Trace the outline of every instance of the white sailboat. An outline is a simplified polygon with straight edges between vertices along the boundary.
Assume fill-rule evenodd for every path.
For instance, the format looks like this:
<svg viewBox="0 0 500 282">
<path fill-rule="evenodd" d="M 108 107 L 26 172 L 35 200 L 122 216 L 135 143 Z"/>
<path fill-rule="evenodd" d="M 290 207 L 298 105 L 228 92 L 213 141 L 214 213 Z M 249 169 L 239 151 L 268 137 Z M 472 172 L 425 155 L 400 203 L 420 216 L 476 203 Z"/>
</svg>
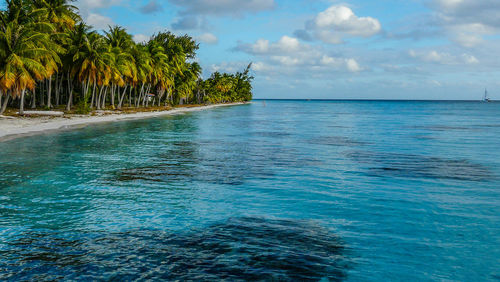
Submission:
<svg viewBox="0 0 500 282">
<path fill-rule="evenodd" d="M 485 92 L 483 100 L 485 102 L 491 102 L 491 100 L 488 96 L 487 88 L 486 90 L 485 88 Z"/>
</svg>

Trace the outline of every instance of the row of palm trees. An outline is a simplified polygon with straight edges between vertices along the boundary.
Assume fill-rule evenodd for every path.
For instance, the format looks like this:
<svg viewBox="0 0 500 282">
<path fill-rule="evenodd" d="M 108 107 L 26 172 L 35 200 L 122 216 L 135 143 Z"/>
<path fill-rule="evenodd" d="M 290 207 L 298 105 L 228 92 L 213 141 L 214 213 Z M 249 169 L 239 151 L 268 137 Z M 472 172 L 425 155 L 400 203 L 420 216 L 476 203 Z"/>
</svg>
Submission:
<svg viewBox="0 0 500 282">
<path fill-rule="evenodd" d="M 250 100 L 252 96 L 252 77 L 249 73 L 250 65 L 243 72 L 234 74 L 222 74 L 217 72 L 205 80 L 201 79 L 201 66 L 194 61 L 199 45 L 188 35 L 178 36 L 168 31 L 154 34 L 148 42 L 136 44 L 124 28 L 117 26 L 111 27 L 106 31 L 99 33 L 83 22 L 78 14 L 78 10 L 67 0 L 6 0 L 6 10 L 0 11 L 0 115 L 4 112 L 8 106 L 18 106 L 20 115 L 24 113 L 25 104 L 29 103 L 31 108 L 44 108 L 65 107 L 66 111 L 76 110 L 82 112 L 87 112 L 93 109 L 119 109 L 126 107 L 164 106 L 191 103 L 218 103 Z"/>
</svg>

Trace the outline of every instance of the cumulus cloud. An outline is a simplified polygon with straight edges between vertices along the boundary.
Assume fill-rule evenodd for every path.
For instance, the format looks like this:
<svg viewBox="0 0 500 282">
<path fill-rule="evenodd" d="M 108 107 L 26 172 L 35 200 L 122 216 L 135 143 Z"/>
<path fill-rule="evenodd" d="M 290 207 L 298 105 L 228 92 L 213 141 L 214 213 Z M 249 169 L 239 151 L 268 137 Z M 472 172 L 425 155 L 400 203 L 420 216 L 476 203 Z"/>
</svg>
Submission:
<svg viewBox="0 0 500 282">
<path fill-rule="evenodd" d="M 244 70 L 248 65 L 249 64 L 248 62 L 238 61 L 233 61 L 229 62 L 223 62 L 219 64 L 212 64 L 209 69 L 210 69 L 210 73 L 217 72 L 222 72 L 235 73 L 235 72 Z M 251 65 L 253 70 L 254 70 L 256 65 L 258 65 L 255 63 Z"/>
<path fill-rule="evenodd" d="M 436 11 L 438 16 L 441 20 L 444 27 L 453 41 L 465 47 L 473 47 L 481 44 L 486 36 L 500 33 L 500 2 L 497 0 L 434 0 L 431 5 Z"/>
<path fill-rule="evenodd" d="M 108 17 L 95 13 L 91 13 L 86 17 L 86 22 L 93 27 L 97 29 L 106 29 L 114 24 L 112 19 Z"/>
<path fill-rule="evenodd" d="M 336 71 L 347 72 L 359 72 L 364 70 L 354 58 L 345 58 L 338 56 L 332 56 L 325 53 L 320 47 L 308 44 L 301 43 L 297 38 L 288 36 L 282 36 L 279 40 L 272 42 L 266 39 L 260 39 L 253 43 L 239 43 L 233 50 L 244 52 L 259 57 L 258 62 L 254 64 L 254 70 L 258 72 L 290 73 L 291 72 L 309 72 L 316 73 Z"/>
<path fill-rule="evenodd" d="M 320 64 L 327 66 L 332 66 L 336 68 L 342 68 L 344 67 L 351 72 L 358 72 L 363 70 L 359 65 L 357 61 L 351 58 L 346 59 L 344 58 L 337 58 L 324 55 L 320 60 Z"/>
<path fill-rule="evenodd" d="M 377 19 L 370 17 L 358 17 L 349 7 L 342 5 L 334 5 L 316 15 L 316 17 L 306 23 L 305 29 L 295 31 L 295 35 L 304 40 L 308 40 L 315 38 L 327 43 L 334 44 L 342 43 L 344 38 L 349 37 L 361 37 L 365 38 L 370 37 L 380 32 L 382 28 L 380 23 Z"/>
<path fill-rule="evenodd" d="M 146 35 L 142 34 L 136 34 L 133 37 L 133 39 L 136 43 L 140 43 L 144 42 L 149 41 L 150 37 Z"/>
<path fill-rule="evenodd" d="M 197 37 L 198 40 L 204 43 L 209 44 L 214 44 L 218 43 L 218 39 L 214 34 L 210 33 L 205 33 Z"/>
<path fill-rule="evenodd" d="M 295 52 L 302 48 L 303 48 L 299 42 L 299 40 L 295 38 L 287 36 L 283 36 L 276 42 L 271 43 L 269 40 L 263 39 L 258 39 L 255 43 L 251 44 L 247 44 L 239 43 L 235 49 L 238 51 L 242 51 L 247 53 L 256 55 L 260 54 L 261 55 L 278 54 Z"/>
<path fill-rule="evenodd" d="M 468 64 L 478 64 L 479 60 L 475 56 L 468 54 L 464 53 L 458 56 L 445 52 L 439 52 L 435 50 L 425 51 L 421 51 L 409 50 L 409 56 L 413 58 L 417 58 L 418 59 L 425 62 L 441 64 L 447 65 Z"/>
</svg>

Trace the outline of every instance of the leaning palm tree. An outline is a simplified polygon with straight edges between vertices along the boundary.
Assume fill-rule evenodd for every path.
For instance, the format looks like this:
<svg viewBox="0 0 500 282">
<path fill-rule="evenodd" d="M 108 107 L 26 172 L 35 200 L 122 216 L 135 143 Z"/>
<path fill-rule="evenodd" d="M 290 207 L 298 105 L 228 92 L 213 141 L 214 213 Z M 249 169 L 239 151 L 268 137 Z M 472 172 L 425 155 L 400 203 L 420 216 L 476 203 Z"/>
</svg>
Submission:
<svg viewBox="0 0 500 282">
<path fill-rule="evenodd" d="M 8 93 L 14 98 L 20 98 L 20 115 L 24 114 L 24 98 L 27 89 L 33 90 L 37 82 L 35 81 L 44 79 L 50 71 L 56 69 L 60 60 L 56 52 L 45 47 L 52 46 L 51 40 L 47 32 L 39 32 L 43 28 L 53 30 L 50 24 L 19 24 L 17 20 L 13 20 L 0 30 L 0 59 L 2 63 L 0 66 L 0 88 L 3 92 Z"/>
</svg>

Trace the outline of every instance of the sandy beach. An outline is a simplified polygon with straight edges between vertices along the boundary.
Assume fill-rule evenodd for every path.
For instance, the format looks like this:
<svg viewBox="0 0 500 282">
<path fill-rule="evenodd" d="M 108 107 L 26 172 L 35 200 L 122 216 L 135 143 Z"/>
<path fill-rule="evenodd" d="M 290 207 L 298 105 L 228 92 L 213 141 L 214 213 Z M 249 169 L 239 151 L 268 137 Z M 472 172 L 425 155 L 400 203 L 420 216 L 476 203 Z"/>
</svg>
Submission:
<svg viewBox="0 0 500 282">
<path fill-rule="evenodd" d="M 127 114 L 118 114 L 96 115 L 91 116 L 83 115 L 77 115 L 58 117 L 45 116 L 43 117 L 0 117 L 0 142 L 15 139 L 20 137 L 46 133 L 61 130 L 81 128 L 91 124 L 129 120 L 150 118 L 169 115 L 173 115 L 222 107 L 240 105 L 245 103 L 231 103 L 229 104 L 220 104 L 203 106 L 175 108 L 170 110 L 151 112 L 143 112 Z"/>
</svg>

